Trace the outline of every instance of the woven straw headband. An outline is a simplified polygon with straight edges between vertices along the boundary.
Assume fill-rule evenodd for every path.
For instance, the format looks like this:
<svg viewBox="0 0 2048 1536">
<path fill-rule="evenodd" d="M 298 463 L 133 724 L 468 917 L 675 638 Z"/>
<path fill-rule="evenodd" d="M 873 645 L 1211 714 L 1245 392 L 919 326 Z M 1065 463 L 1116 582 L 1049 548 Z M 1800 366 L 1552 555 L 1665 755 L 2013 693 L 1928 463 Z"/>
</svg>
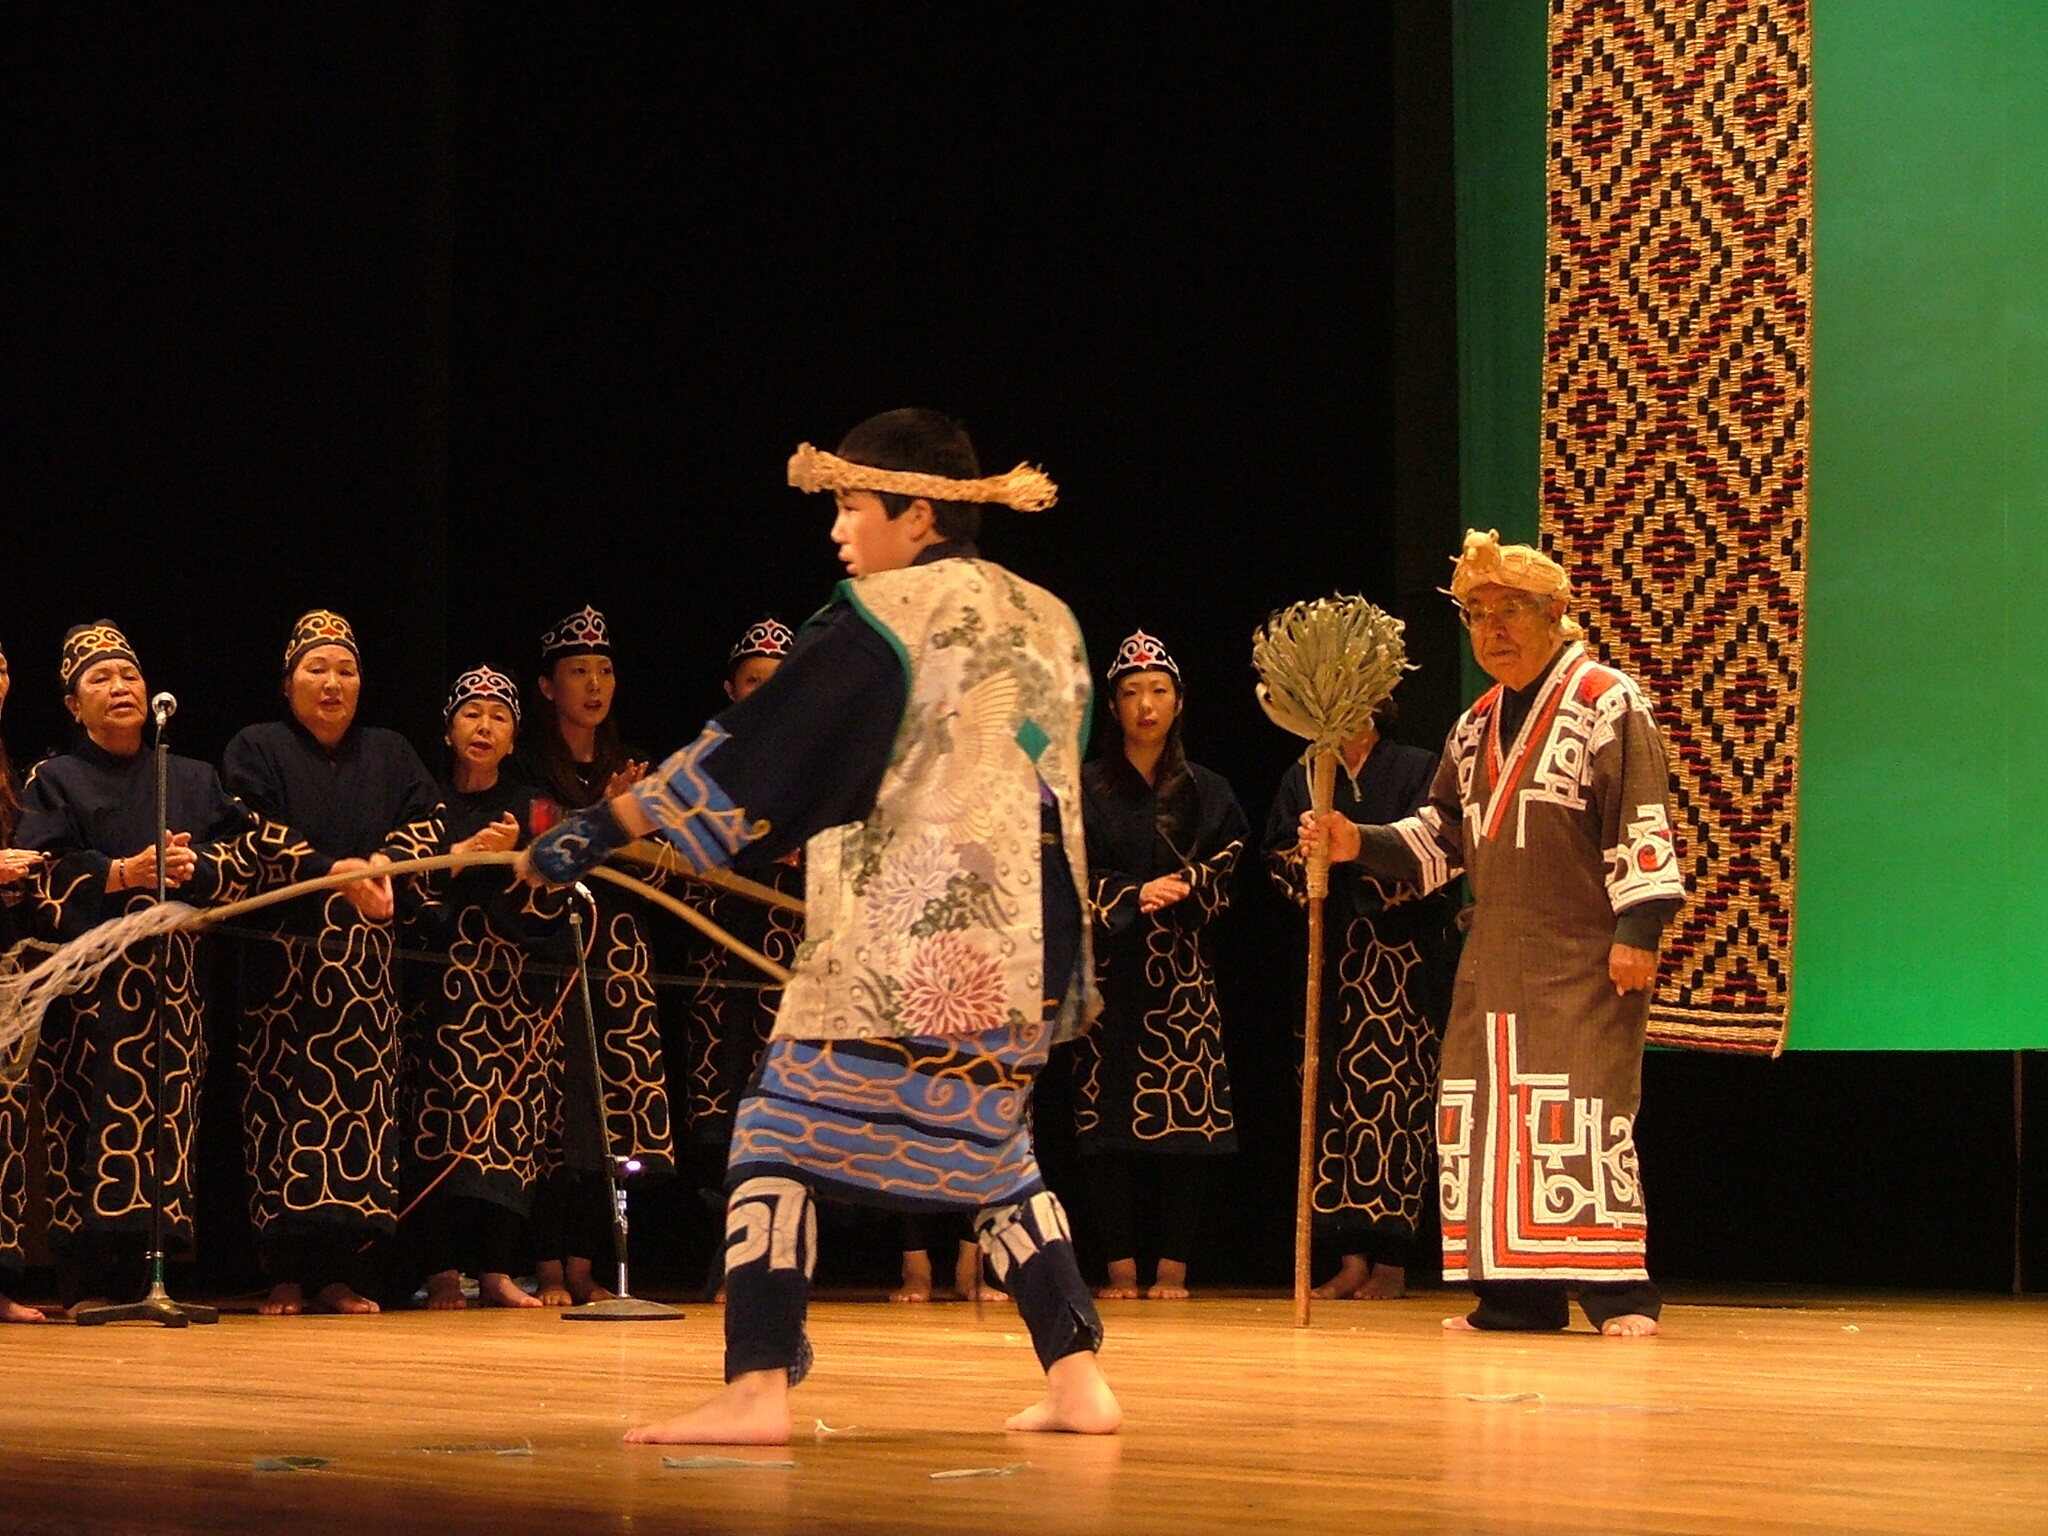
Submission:
<svg viewBox="0 0 2048 1536">
<path fill-rule="evenodd" d="M 851 462 L 805 443 L 790 457 L 787 483 L 804 492 L 864 490 L 953 502 L 1000 504 L 1026 514 L 1050 509 L 1057 501 L 1057 487 L 1042 471 L 1023 463 L 1003 475 L 971 479 L 957 479 L 936 475 L 880 469 Z"/>
</svg>

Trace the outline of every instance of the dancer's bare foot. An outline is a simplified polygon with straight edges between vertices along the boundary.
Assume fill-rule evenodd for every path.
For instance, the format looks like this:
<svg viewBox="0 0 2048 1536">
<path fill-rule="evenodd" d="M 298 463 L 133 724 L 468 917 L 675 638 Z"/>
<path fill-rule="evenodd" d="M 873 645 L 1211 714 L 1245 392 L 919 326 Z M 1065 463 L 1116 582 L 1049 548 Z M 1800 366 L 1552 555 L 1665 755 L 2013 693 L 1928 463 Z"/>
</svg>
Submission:
<svg viewBox="0 0 2048 1536">
<path fill-rule="evenodd" d="M 82 1299 L 66 1308 L 66 1315 L 75 1321 L 80 1313 L 90 1309 L 112 1305 L 111 1298 L 95 1296 Z"/>
<path fill-rule="evenodd" d="M 1135 1258 L 1110 1261 L 1108 1265 L 1108 1283 L 1096 1292 L 1097 1298 L 1105 1300 L 1119 1300 L 1138 1299 L 1139 1293 Z"/>
<path fill-rule="evenodd" d="M 1363 1255 L 1347 1254 L 1342 1256 L 1338 1273 L 1324 1284 L 1313 1289 L 1310 1294 L 1313 1299 L 1322 1300 L 1350 1299 L 1366 1285 L 1371 1273 L 1371 1267 Z"/>
<path fill-rule="evenodd" d="M 1121 1408 L 1099 1367 L 1096 1353 L 1089 1351 L 1064 1356 L 1047 1370 L 1047 1393 L 1040 1402 L 1011 1417 L 1004 1427 L 1010 1431 L 1104 1434 L 1116 1433 L 1122 1422 Z"/>
<path fill-rule="evenodd" d="M 1600 1331 L 1605 1337 L 1623 1337 L 1634 1338 L 1656 1336 L 1659 1332 L 1659 1324 L 1657 1320 L 1641 1314 L 1627 1314 L 1606 1320 Z"/>
<path fill-rule="evenodd" d="M 536 1309 L 544 1305 L 537 1297 L 528 1294 L 505 1273 L 487 1272 L 479 1276 L 479 1300 L 488 1306 L 516 1309 Z"/>
<path fill-rule="evenodd" d="M 1402 1299 L 1405 1295 L 1405 1267 L 1374 1263 L 1370 1267 L 1370 1278 L 1354 1295 L 1354 1299 L 1367 1300 Z"/>
<path fill-rule="evenodd" d="M 1188 1300 L 1189 1292 L 1186 1285 L 1187 1265 L 1185 1261 L 1162 1259 L 1158 1261 L 1155 1273 L 1155 1281 L 1146 1294 L 1149 1300 Z"/>
<path fill-rule="evenodd" d="M 625 1442 L 636 1444 L 710 1444 L 787 1445 L 792 1431 L 787 1370 L 779 1368 L 739 1374 L 718 1394 L 694 1410 L 675 1418 L 634 1427 L 624 1435 Z"/>
<path fill-rule="evenodd" d="M 566 1286 L 576 1305 L 585 1305 L 593 1302 L 614 1299 L 614 1294 L 594 1280 L 591 1260 L 571 1256 L 568 1260 L 564 1271 Z"/>
<path fill-rule="evenodd" d="M 369 1315 L 379 1313 L 381 1309 L 378 1303 L 362 1296 L 344 1283 L 334 1282 L 322 1288 L 316 1295 L 315 1301 L 322 1310 L 341 1315 Z"/>
<path fill-rule="evenodd" d="M 265 1316 L 295 1316 L 303 1313 L 305 1304 L 302 1288 L 297 1283 L 285 1282 L 274 1285 L 268 1296 L 259 1306 L 259 1314 Z"/>
<path fill-rule="evenodd" d="M 0 1293 L 0 1324 L 13 1323 L 41 1323 L 49 1320 L 39 1308 L 20 1303 Z"/>
<path fill-rule="evenodd" d="M 931 1300 L 933 1279 L 929 1254 L 923 1250 L 905 1250 L 902 1254 L 901 1266 L 902 1284 L 890 1294 L 890 1301 L 901 1303 L 922 1303 Z"/>
<path fill-rule="evenodd" d="M 983 1304 L 999 1303 L 1009 1299 L 1004 1292 L 984 1280 L 979 1245 L 972 1242 L 961 1242 L 956 1256 L 955 1279 L 957 1292 L 968 1302 Z"/>
<path fill-rule="evenodd" d="M 448 1311 L 467 1309 L 467 1301 L 462 1290 L 460 1273 L 454 1269 L 430 1275 L 426 1282 L 426 1305 L 429 1310 Z"/>
<path fill-rule="evenodd" d="M 1440 1324 L 1445 1332 L 1471 1334 L 1481 1331 L 1465 1316 L 1445 1317 Z"/>
</svg>

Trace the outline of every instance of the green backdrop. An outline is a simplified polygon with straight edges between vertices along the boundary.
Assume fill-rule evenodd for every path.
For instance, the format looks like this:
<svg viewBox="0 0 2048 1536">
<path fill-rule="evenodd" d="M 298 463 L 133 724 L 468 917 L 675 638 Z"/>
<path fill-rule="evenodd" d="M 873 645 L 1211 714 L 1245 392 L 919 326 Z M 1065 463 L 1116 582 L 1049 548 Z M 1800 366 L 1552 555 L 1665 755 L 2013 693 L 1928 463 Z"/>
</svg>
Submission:
<svg viewBox="0 0 2048 1536">
<path fill-rule="evenodd" d="M 1816 222 L 1810 564 L 1792 1047 L 1809 1049 L 2001 1049 L 2048 1046 L 2048 533 L 2048 13 L 2037 0 L 1823 0 L 1814 7 Z M 1529 537 L 1537 524 L 1546 15 L 1544 0 L 1457 0 L 1462 505 L 1468 523 Z"/>
</svg>

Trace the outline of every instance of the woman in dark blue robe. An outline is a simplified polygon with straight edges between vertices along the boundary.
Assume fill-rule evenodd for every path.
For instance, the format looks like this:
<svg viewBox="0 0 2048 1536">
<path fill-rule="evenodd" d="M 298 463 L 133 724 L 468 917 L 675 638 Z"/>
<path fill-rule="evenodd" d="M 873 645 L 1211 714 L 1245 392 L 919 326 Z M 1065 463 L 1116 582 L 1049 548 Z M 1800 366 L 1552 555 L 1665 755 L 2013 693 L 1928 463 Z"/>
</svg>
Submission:
<svg viewBox="0 0 2048 1536">
<path fill-rule="evenodd" d="M 0 1056 L 0 1277 L 8 1288 L 0 1293 L 0 1323 L 45 1321 L 42 1311 L 13 1300 L 25 1262 L 23 1235 L 27 1197 L 27 1146 L 31 1074 L 26 1053 Z M 19 918 L 29 892 L 29 880 L 42 861 L 42 855 L 13 847 L 13 835 L 20 816 L 20 786 L 4 742 L 0 739 L 0 957 L 13 950 L 25 935 Z M 4 650 L 0 650 L 0 713 L 11 689 L 11 674 Z"/>
<path fill-rule="evenodd" d="M 416 946 L 447 958 L 415 967 L 418 1003 L 410 1022 L 406 1074 L 407 1179 L 418 1205 L 404 1223 L 417 1272 L 425 1272 L 429 1308 L 452 1311 L 466 1306 L 461 1276 L 475 1276 L 481 1303 L 507 1308 L 542 1304 L 513 1283 L 559 1093 L 556 1060 L 571 951 L 565 937 L 566 890 L 539 890 L 503 867 L 482 865 L 459 871 L 411 916 L 408 927 Z M 534 791 L 500 772 L 519 725 L 518 686 L 505 674 L 482 666 L 457 678 L 443 710 L 452 769 L 441 787 L 447 836 L 455 853 L 503 851 L 522 846 L 529 834 Z"/>
<path fill-rule="evenodd" d="M 1233 790 L 1219 775 L 1187 761 L 1181 746 L 1182 693 L 1179 669 L 1162 644 L 1140 631 L 1125 641 L 1106 676 L 1119 739 L 1083 775 L 1098 979 L 1104 1002 L 1101 1022 L 1072 1045 L 1076 1141 L 1110 1272 L 1104 1298 L 1136 1297 L 1140 1199 L 1156 1211 L 1158 1261 L 1151 1298 L 1183 1298 L 1198 1226 L 1207 1159 L 1236 1152 L 1235 1126 L 1214 975 L 1207 949 L 1207 928 L 1229 906 L 1235 869 L 1250 832 Z"/>
<path fill-rule="evenodd" d="M 259 919 L 277 938 L 244 942 L 242 957 L 243 1030 L 240 1045 L 252 1204 L 260 1255 L 274 1287 L 261 1309 L 267 1316 L 297 1313 L 307 1305 L 355 1315 L 379 1310 L 369 1293 L 380 1288 L 370 1249 L 395 1229 L 400 1138 L 395 1118 L 401 1008 L 391 924 L 399 903 L 419 899 L 419 885 L 372 878 L 265 909 Z M 362 681 L 355 637 L 341 616 L 317 609 L 296 624 L 285 658 L 286 719 L 248 727 L 231 740 L 224 757 L 225 785 L 262 819 L 255 840 L 265 888 L 432 855 L 446 844 L 439 790 L 407 739 L 393 731 L 356 723 Z"/>
<path fill-rule="evenodd" d="M 45 1112 L 52 1236 L 62 1301 L 68 1308 L 140 1297 L 156 1180 L 161 1175 L 167 1252 L 190 1252 L 194 1241 L 192 1158 L 207 1045 L 194 935 L 176 932 L 126 950 L 89 992 L 59 999 L 45 1016 L 34 1076 Z M 49 942 L 68 942 L 104 922 L 156 902 L 156 758 L 142 746 L 149 692 L 131 646 L 112 624 L 79 625 L 66 636 L 62 673 L 67 706 L 83 730 L 77 745 L 38 764 L 24 788 L 16 843 L 47 855 L 34 880 L 37 926 Z M 226 795 L 212 765 L 173 754 L 168 760 L 168 885 L 176 900 L 199 906 L 248 894 L 256 883 L 249 814 Z M 161 1008 L 164 1100 L 157 1100 L 156 1046 Z"/>
<path fill-rule="evenodd" d="M 1416 1233 L 1430 1188 L 1437 1064 L 1445 1013 L 1443 952 L 1451 907 L 1447 891 L 1420 898 L 1413 889 L 1374 879 L 1353 862 L 1331 867 L 1319 1042 L 1318 1115 L 1311 1195 L 1314 1229 L 1341 1256 L 1337 1273 L 1314 1292 L 1329 1299 L 1389 1299 L 1403 1296 Z M 1346 745 L 1334 807 L 1357 822 L 1378 825 L 1408 817 L 1426 799 L 1436 770 L 1436 754 L 1384 739 L 1377 725 Z M 1299 762 L 1289 769 L 1274 800 L 1263 840 L 1268 870 L 1283 892 L 1298 905 L 1306 902 L 1305 865 L 1297 850 L 1299 817 L 1311 807 L 1306 770 Z"/>
<path fill-rule="evenodd" d="M 650 950 L 640 901 L 603 882 L 592 883 L 598 914 L 589 964 L 606 1119 L 600 1135 L 580 1020 L 567 1020 L 556 1065 L 561 1087 L 549 1139 L 554 1164 L 536 1192 L 532 1225 L 543 1298 L 550 1305 L 580 1304 L 610 1295 L 594 1278 L 594 1264 L 612 1253 L 612 1228 L 603 1175 L 607 1154 L 620 1166 L 631 1165 L 633 1180 L 666 1178 L 675 1168 L 670 1096 Z M 553 814 L 573 813 L 620 792 L 646 773 L 646 757 L 623 744 L 614 713 L 616 679 L 608 627 L 602 613 L 587 606 L 542 635 L 533 717 L 511 772 L 553 803 Z M 636 869 L 635 875 L 660 885 L 661 876 Z"/>
</svg>

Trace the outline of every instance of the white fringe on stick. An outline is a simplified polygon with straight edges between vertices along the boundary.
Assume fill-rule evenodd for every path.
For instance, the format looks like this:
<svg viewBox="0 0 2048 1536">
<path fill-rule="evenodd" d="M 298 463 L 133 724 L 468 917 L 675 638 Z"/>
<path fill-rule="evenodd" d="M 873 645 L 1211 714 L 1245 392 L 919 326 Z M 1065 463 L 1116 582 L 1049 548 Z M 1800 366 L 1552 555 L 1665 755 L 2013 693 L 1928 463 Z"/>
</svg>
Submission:
<svg viewBox="0 0 2048 1536">
<path fill-rule="evenodd" d="M 478 866 L 515 864 L 519 854 L 506 851 L 440 855 L 303 881 L 220 907 L 203 910 L 178 902 L 156 903 L 101 923 L 77 939 L 56 948 L 42 964 L 23 969 L 27 951 L 49 948 L 29 940 L 0 955 L 0 1082 L 16 1082 L 27 1069 L 46 1011 L 57 999 L 90 990 L 127 948 L 173 930 L 210 926 L 262 908 L 363 880 Z M 786 984 L 790 973 L 678 899 L 618 871 L 599 866 L 590 873 L 664 907 L 777 980 Z"/>
<path fill-rule="evenodd" d="M 57 948 L 43 964 L 0 977 L 0 1080 L 14 1082 L 26 1069 L 44 1013 L 58 998 L 91 989 L 130 945 L 185 926 L 200 913 L 183 902 L 149 906 L 100 924 L 76 940 Z"/>
</svg>

